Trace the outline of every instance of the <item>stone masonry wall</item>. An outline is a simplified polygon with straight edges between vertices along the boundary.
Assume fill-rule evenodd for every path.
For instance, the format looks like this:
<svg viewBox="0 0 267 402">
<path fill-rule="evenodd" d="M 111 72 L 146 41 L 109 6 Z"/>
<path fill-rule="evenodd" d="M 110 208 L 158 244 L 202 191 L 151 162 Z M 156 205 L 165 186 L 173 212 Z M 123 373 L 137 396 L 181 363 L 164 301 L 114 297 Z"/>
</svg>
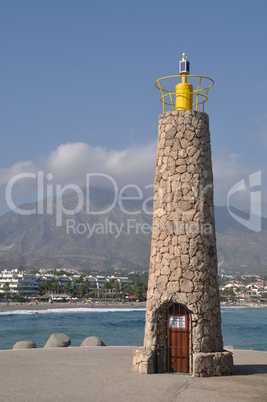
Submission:
<svg viewBox="0 0 267 402">
<path fill-rule="evenodd" d="M 192 324 L 192 337 L 193 353 L 222 352 L 223 348 L 221 325 L 220 303 L 217 276 L 217 257 L 214 220 L 213 183 L 209 126 L 208 114 L 201 112 L 188 110 L 186 111 L 170 111 L 159 116 L 159 127 L 153 211 L 153 224 L 147 302 L 146 322 L 144 342 L 145 355 L 149 357 L 149 362 L 148 372 L 154 372 L 151 366 L 156 346 L 156 313 L 161 306 L 168 302 L 182 303 L 191 312 Z M 139 351 L 136 356 L 142 364 L 146 364 Z"/>
</svg>

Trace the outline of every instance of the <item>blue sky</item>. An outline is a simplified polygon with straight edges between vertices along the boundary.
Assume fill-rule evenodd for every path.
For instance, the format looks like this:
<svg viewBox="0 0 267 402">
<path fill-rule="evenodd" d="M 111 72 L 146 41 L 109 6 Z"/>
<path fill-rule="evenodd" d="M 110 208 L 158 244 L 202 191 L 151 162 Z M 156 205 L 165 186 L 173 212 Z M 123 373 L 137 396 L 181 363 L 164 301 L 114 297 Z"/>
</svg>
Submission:
<svg viewBox="0 0 267 402">
<path fill-rule="evenodd" d="M 158 117 L 162 110 L 154 80 L 161 76 L 178 73 L 178 63 L 184 50 L 188 52 L 191 64 L 191 73 L 211 76 L 215 82 L 205 109 L 210 117 L 210 122 L 215 182 L 215 200 L 217 205 L 225 205 L 228 191 L 238 181 L 259 170 L 262 172 L 262 193 L 263 213 L 267 215 L 267 165 L 266 161 L 267 141 L 267 118 L 266 103 L 267 81 L 266 22 L 267 4 L 264 0 L 249 1 L 200 1 L 115 0 L 109 1 L 60 0 L 24 1 L 0 1 L 0 131 L 1 135 L 0 196 L 1 203 L 0 214 L 8 210 L 3 192 L 12 175 L 20 172 L 41 170 L 55 174 L 55 182 L 77 182 L 87 171 L 104 171 L 116 176 L 122 185 L 129 182 L 141 185 L 151 184 L 154 175 Z M 17 202 L 35 200 L 35 191 L 30 185 L 18 187 L 16 191 Z"/>
</svg>

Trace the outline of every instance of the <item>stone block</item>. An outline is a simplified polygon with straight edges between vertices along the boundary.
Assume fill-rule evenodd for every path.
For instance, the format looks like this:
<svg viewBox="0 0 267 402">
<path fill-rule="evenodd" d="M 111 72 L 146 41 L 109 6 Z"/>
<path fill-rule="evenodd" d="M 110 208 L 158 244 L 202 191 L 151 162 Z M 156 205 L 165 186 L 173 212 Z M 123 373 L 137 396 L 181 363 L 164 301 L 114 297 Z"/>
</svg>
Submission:
<svg viewBox="0 0 267 402">
<path fill-rule="evenodd" d="M 209 352 L 213 352 L 215 348 L 214 340 L 208 335 L 206 336 L 204 336 L 201 341 L 201 351 L 206 353 Z M 207 330 L 207 333 L 209 333 L 209 330 Z"/>
<path fill-rule="evenodd" d="M 168 276 L 170 273 L 170 268 L 168 266 L 164 266 L 162 270 L 162 275 L 164 275 Z"/>
<path fill-rule="evenodd" d="M 155 367 L 154 360 L 154 354 L 151 350 L 144 347 L 138 347 L 140 348 L 135 348 L 133 354 L 133 370 L 138 373 L 141 374 L 149 374 L 154 373 L 154 365 Z"/>
<path fill-rule="evenodd" d="M 167 130 L 166 131 L 166 139 L 168 140 L 172 140 L 174 138 L 177 131 L 176 127 L 173 127 L 173 126 Z"/>
<path fill-rule="evenodd" d="M 14 344 L 13 349 L 13 350 L 26 349 L 37 348 L 37 347 L 34 341 L 30 340 L 25 340 L 27 341 L 19 341 Z"/>
<path fill-rule="evenodd" d="M 226 375 L 232 375 L 234 370 L 233 361 L 233 356 L 231 352 L 225 351 L 220 352 L 206 353 L 194 353 L 193 358 L 193 372 L 194 376 L 199 376 L 206 377 Z"/>
<path fill-rule="evenodd" d="M 184 278 L 183 277 L 180 281 L 180 286 L 181 292 L 191 293 L 193 290 L 193 285 L 192 281 L 188 280 Z"/>
<path fill-rule="evenodd" d="M 182 266 L 186 266 L 184 265 L 189 264 L 189 255 L 185 254 L 182 254 L 181 256 L 181 260 Z"/>
<path fill-rule="evenodd" d="M 184 270 L 182 274 L 182 277 L 191 281 L 192 281 L 192 280 L 194 277 L 194 271 L 187 269 L 188 270 Z"/>
<path fill-rule="evenodd" d="M 190 173 L 186 172 L 182 174 L 181 175 L 181 182 L 183 183 L 188 182 L 186 183 L 190 182 L 190 181 L 192 177 Z"/>
<path fill-rule="evenodd" d="M 167 286 L 167 290 L 169 293 L 170 294 L 174 294 L 178 292 L 179 292 L 180 288 L 179 283 L 178 281 L 173 281 L 175 282 L 168 282 Z"/>
<path fill-rule="evenodd" d="M 54 333 L 56 334 L 52 334 L 44 346 L 44 348 L 64 347 L 67 347 L 71 345 L 71 343 L 70 338 L 66 335 L 62 333 Z"/>
<path fill-rule="evenodd" d="M 98 337 L 94 336 L 90 336 L 90 337 L 85 338 L 82 342 L 80 346 L 82 347 L 99 346 L 105 346 L 105 345 L 102 340 Z"/>
</svg>

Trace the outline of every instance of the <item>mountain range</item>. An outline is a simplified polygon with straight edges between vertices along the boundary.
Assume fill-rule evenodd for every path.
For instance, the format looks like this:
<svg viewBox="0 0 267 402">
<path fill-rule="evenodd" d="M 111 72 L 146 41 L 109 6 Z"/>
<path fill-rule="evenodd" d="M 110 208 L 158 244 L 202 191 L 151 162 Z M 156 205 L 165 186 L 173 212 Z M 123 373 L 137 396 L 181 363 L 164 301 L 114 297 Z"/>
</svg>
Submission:
<svg viewBox="0 0 267 402">
<path fill-rule="evenodd" d="M 36 213 L 29 215 L 22 215 L 12 211 L 0 216 L 0 269 L 11 269 L 23 266 L 28 269 L 38 270 L 42 268 L 50 269 L 73 268 L 80 270 L 106 270 L 116 267 L 121 270 L 131 271 L 135 270 L 146 271 L 149 267 L 152 215 L 152 205 L 146 205 L 146 214 L 143 210 L 141 201 L 135 200 L 123 200 L 123 206 L 116 202 L 111 209 L 114 199 L 114 194 L 108 190 L 93 188 L 90 192 L 90 196 L 87 203 L 79 207 L 76 214 L 67 213 L 62 215 L 57 214 L 57 203 L 55 198 L 45 199 L 42 206 L 36 203 L 25 204 L 19 207 L 24 211 L 43 209 L 46 213 Z M 258 273 L 262 274 L 266 273 L 267 259 L 267 219 L 262 218 L 262 230 L 258 233 L 249 230 L 232 218 L 226 207 L 215 207 L 215 213 L 217 244 L 219 266 L 222 272 Z M 78 204 L 77 196 L 74 192 L 63 196 L 63 203 L 65 211 L 74 209 Z"/>
</svg>

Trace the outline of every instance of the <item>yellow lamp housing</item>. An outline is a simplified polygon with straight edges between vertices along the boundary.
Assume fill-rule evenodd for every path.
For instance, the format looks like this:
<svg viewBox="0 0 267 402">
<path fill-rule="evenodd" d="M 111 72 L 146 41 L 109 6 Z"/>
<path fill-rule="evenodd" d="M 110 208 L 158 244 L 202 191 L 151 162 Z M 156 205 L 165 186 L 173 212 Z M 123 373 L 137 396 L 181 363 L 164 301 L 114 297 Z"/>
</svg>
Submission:
<svg viewBox="0 0 267 402">
<path fill-rule="evenodd" d="M 189 83 L 183 83 L 183 82 L 176 85 L 176 96 L 175 109 L 178 110 L 192 110 L 193 106 L 193 85 Z M 181 77 L 184 78 L 184 77 L 185 76 Z"/>
</svg>

